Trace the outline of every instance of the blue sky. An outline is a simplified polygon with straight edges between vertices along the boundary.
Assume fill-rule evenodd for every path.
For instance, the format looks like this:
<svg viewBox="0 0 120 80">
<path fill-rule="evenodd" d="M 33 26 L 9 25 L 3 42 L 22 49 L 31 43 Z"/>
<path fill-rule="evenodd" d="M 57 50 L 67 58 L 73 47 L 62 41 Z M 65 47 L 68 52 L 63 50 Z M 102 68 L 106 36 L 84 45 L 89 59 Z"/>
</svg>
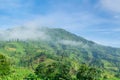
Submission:
<svg viewBox="0 0 120 80">
<path fill-rule="evenodd" d="M 96 42 L 100 44 L 112 46 L 116 47 L 120 47 L 120 36 L 119 38 L 120 32 L 120 0 L 0 0 L 0 27 L 1 29 L 6 28 L 21 26 L 30 26 L 28 27 L 35 26 L 40 26 L 52 27 L 63 28 L 69 31 L 85 38 Z"/>
</svg>

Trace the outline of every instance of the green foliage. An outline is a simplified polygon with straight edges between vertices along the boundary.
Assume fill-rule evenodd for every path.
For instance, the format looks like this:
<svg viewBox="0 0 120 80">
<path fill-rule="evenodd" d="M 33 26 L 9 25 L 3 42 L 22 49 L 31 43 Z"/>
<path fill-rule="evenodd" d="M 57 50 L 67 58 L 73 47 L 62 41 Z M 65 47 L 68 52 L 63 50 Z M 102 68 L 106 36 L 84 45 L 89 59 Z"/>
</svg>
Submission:
<svg viewBox="0 0 120 80">
<path fill-rule="evenodd" d="M 65 65 L 67 64 L 56 62 L 52 63 L 48 65 L 44 64 L 39 64 L 37 68 L 35 70 L 35 74 L 40 78 L 46 80 L 71 80 L 71 77 L 69 71 L 70 73 L 70 66 Z"/>
<path fill-rule="evenodd" d="M 77 75 L 76 76 L 78 80 L 98 80 L 102 79 L 102 71 L 96 68 L 90 67 L 88 67 L 88 66 L 84 64 L 85 65 L 82 65 L 78 71 Z"/>
<path fill-rule="evenodd" d="M 34 74 L 29 74 L 28 76 L 23 79 L 27 80 L 38 80 L 36 75 Z"/>
<path fill-rule="evenodd" d="M 65 80 L 63 79 L 70 80 L 72 76 L 72 78 L 76 79 L 76 73 L 78 73 L 77 76 L 78 74 L 77 78 L 79 79 L 84 76 L 90 77 L 92 77 L 93 80 L 98 78 L 97 74 L 99 75 L 99 70 L 96 68 L 101 68 L 105 70 L 109 76 L 110 74 L 114 75 L 109 77 L 112 79 L 115 77 L 119 77 L 120 63 L 120 49 L 118 48 L 107 47 L 105 46 L 99 45 L 91 41 L 89 41 L 81 37 L 75 35 L 62 29 L 51 29 L 47 28 L 42 30 L 51 37 L 50 38 L 50 41 L 49 39 L 44 41 L 39 39 L 40 40 L 33 40 L 19 41 L 21 40 L 0 41 L 0 53 L 2 53 L 6 56 L 0 55 L 0 59 L 3 59 L 4 57 L 4 61 L 2 62 L 0 62 L 0 74 L 1 76 L 5 75 L 6 77 L 6 79 L 5 80 L 9 79 L 7 80 L 21 80 L 24 78 L 29 78 L 36 77 L 36 76 L 43 79 L 43 78 L 48 79 L 55 79 L 59 80 L 60 79 Z M 76 46 L 75 46 L 63 44 L 64 43 L 60 43 L 61 40 L 73 41 L 79 43 L 81 44 Z M 85 63 L 89 65 L 89 66 L 90 67 L 86 66 L 81 67 L 78 71 L 79 66 L 81 63 Z M 14 69 L 11 74 L 12 75 L 6 75 L 9 74 L 10 68 L 14 68 Z M 12 66 L 10 66 L 10 65 L 7 58 L 5 56 L 9 57 Z M 81 74 L 80 70 L 84 72 Z M 97 67 L 95 68 L 90 68 L 92 67 Z M 34 69 L 35 71 L 35 76 L 34 73 Z M 95 78 L 95 74 L 96 76 L 97 78 Z"/>
<path fill-rule="evenodd" d="M 4 55 L 0 54 L 0 77 L 6 76 L 6 75 L 10 74 L 10 63 Z"/>
</svg>

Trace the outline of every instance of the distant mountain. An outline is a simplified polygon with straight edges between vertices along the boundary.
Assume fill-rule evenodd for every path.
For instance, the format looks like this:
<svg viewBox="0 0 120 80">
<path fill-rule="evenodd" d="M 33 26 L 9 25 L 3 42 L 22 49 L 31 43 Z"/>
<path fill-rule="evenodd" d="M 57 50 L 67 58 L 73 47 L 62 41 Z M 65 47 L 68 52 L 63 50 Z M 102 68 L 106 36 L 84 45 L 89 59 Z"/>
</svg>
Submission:
<svg viewBox="0 0 120 80">
<path fill-rule="evenodd" d="M 12 60 L 12 64 L 19 66 L 30 66 L 34 68 L 35 67 L 38 65 L 39 61 L 43 61 L 45 60 L 50 62 L 52 61 L 56 61 L 60 58 L 59 57 L 67 58 L 66 59 L 72 62 L 76 65 L 72 65 L 74 66 L 78 65 L 80 63 L 84 63 L 94 67 L 98 67 L 106 70 L 113 73 L 117 72 L 117 74 L 120 70 L 120 48 L 116 48 L 100 45 L 92 41 L 87 40 L 81 37 L 67 31 L 63 29 L 55 28 L 33 28 L 31 29 L 22 27 L 20 28 L 15 28 L 7 30 L 4 31 L 0 33 L 1 37 L 0 46 L 0 53 L 1 53 L 7 56 Z"/>
<path fill-rule="evenodd" d="M 76 58 L 81 59 L 79 60 L 86 63 L 90 63 L 88 64 L 92 65 L 106 68 L 107 69 L 115 70 L 119 70 L 120 60 L 120 48 L 115 48 L 101 45 L 96 43 L 92 41 L 87 40 L 81 37 L 71 33 L 63 29 L 59 29 L 58 28 L 54 29 L 47 29 L 46 32 L 52 39 L 52 41 L 56 42 L 56 40 L 58 44 L 62 46 L 64 46 L 64 48 L 62 47 L 63 50 L 69 50 L 69 51 L 71 54 L 72 56 L 74 53 L 74 58 L 76 55 Z"/>
</svg>

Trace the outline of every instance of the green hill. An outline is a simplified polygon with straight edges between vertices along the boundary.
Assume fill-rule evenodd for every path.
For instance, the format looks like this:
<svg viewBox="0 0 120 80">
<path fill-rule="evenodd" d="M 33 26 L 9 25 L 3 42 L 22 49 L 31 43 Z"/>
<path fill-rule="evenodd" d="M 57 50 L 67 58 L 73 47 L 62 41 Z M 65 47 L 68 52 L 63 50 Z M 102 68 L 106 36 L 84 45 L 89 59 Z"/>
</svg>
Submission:
<svg viewBox="0 0 120 80">
<path fill-rule="evenodd" d="M 53 63 L 54 63 L 57 65 L 56 63 L 63 62 L 62 64 L 64 67 L 64 64 L 69 65 L 70 69 L 70 74 L 72 78 L 75 78 L 75 75 L 79 69 L 80 65 L 82 65 L 86 64 L 87 66 L 96 68 L 101 70 L 104 71 L 103 76 L 104 77 L 109 80 L 111 79 L 113 80 L 116 76 L 116 79 L 117 80 L 120 76 L 119 71 L 120 73 L 120 48 L 116 48 L 100 45 L 91 41 L 85 39 L 81 37 L 71 33 L 63 29 L 55 28 L 37 28 L 33 30 L 26 30 L 29 28 L 20 27 L 22 28 L 16 28 L 5 30 L 6 34 L 2 33 L 0 35 L 1 35 L 0 48 L 0 54 L 4 55 L 5 57 L 9 59 L 11 66 L 11 72 L 9 75 L 1 76 L 2 80 L 21 80 L 26 77 L 30 77 L 30 74 L 35 77 L 37 75 L 33 75 L 37 67 L 38 69 L 38 65 L 43 64 L 47 72 L 47 67 Z M 59 69 L 55 69 L 55 67 L 53 67 L 55 72 L 49 76 L 47 77 L 50 77 L 58 73 L 59 71 Z M 18 33 L 13 33 L 16 31 Z M 67 68 L 66 66 L 65 70 Z M 35 73 L 38 74 L 40 73 Z"/>
</svg>

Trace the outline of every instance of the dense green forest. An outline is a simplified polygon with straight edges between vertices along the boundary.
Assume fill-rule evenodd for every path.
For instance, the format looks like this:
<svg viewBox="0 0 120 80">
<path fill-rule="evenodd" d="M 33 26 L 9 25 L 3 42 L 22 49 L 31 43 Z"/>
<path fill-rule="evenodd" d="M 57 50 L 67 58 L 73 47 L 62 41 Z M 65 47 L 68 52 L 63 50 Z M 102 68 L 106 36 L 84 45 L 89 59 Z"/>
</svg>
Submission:
<svg viewBox="0 0 120 80">
<path fill-rule="evenodd" d="M 49 28 L 43 28 L 42 31 L 44 31 L 49 37 L 48 39 L 44 39 L 30 40 L 23 40 L 17 39 L 3 40 L 1 38 L 0 45 L 0 80 L 119 80 L 120 78 L 120 49 L 118 48 L 109 47 L 97 44 L 91 41 L 85 39 L 69 32 L 63 29 L 53 28 L 55 29 Z M 8 30 L 8 34 L 11 31 L 13 30 Z"/>
</svg>

